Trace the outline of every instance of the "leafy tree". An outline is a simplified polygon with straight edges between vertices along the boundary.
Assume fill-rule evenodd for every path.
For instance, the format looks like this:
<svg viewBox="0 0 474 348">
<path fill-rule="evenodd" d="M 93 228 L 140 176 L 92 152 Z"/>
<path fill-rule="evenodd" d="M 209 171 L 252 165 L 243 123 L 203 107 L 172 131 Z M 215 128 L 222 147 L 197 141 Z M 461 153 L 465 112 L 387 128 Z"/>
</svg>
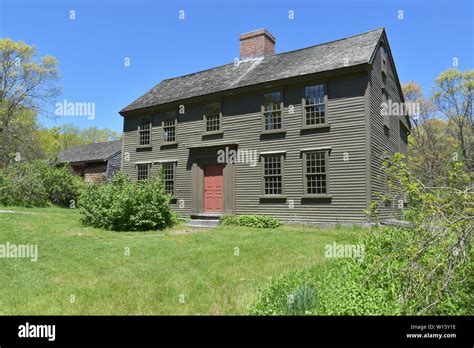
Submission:
<svg viewBox="0 0 474 348">
<path fill-rule="evenodd" d="M 474 70 L 467 70 L 464 73 L 456 69 L 448 69 L 439 75 L 436 81 L 435 90 L 433 95 L 433 99 L 439 109 L 447 118 L 450 126 L 449 128 L 453 135 L 458 141 L 463 160 L 467 168 L 473 168 L 474 133 L 473 110 L 474 80 Z"/>
<path fill-rule="evenodd" d="M 450 124 L 445 120 L 437 116 L 437 108 L 435 104 L 431 99 L 424 96 L 421 86 L 414 81 L 410 81 L 402 86 L 406 102 L 416 103 L 419 107 L 419 114 L 411 118 L 412 125 L 411 134 L 409 138 L 409 159 L 410 165 L 414 173 L 419 179 L 428 184 L 433 185 L 439 184 L 444 182 L 447 174 L 447 170 L 449 162 L 453 157 L 453 153 L 457 150 L 456 144 L 457 144 L 456 138 L 452 136 L 452 130 Z"/>
<path fill-rule="evenodd" d="M 20 144 L 27 143 L 29 135 L 33 134 L 36 124 L 36 115 L 44 113 L 45 106 L 51 99 L 59 94 L 60 89 L 56 83 L 58 76 L 58 62 L 53 56 L 39 56 L 36 48 L 20 41 L 16 42 L 8 38 L 0 40 L 0 166 L 5 167 L 11 162 L 11 152 L 18 152 L 21 147 Z"/>
<path fill-rule="evenodd" d="M 58 127 L 54 127 L 49 129 L 45 128 L 41 128 L 36 132 L 37 140 L 42 151 L 47 157 L 57 155 L 59 152 L 75 146 L 100 142 L 119 140 L 122 134 L 107 128 L 103 129 L 99 129 L 96 127 L 90 127 L 82 129 L 76 126 L 68 124 Z"/>
</svg>

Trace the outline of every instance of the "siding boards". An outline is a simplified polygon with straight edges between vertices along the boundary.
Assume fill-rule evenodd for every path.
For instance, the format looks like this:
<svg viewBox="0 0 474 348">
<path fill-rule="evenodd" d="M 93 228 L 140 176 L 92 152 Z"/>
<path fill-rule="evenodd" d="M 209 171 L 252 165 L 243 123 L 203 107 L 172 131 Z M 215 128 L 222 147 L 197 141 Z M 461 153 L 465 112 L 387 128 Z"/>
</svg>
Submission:
<svg viewBox="0 0 474 348">
<path fill-rule="evenodd" d="M 130 161 L 122 161 L 123 170 L 136 178 L 135 162 L 177 159 L 176 182 L 176 203 L 173 207 L 180 213 L 188 215 L 191 211 L 192 181 L 191 166 L 188 147 L 215 142 L 238 142 L 238 149 L 255 150 L 259 153 L 272 150 L 286 151 L 284 167 L 285 173 L 284 187 L 286 200 L 269 202 L 260 200 L 262 181 L 260 160 L 255 167 L 240 162 L 235 165 L 235 197 L 234 201 L 236 214 L 265 214 L 275 216 L 289 222 L 294 221 L 311 223 L 320 222 L 361 222 L 365 220 L 363 211 L 366 207 L 366 194 L 365 99 L 364 95 L 368 82 L 367 73 L 362 73 L 326 80 L 328 97 L 327 115 L 330 128 L 316 131 L 301 131 L 302 119 L 302 107 L 301 102 L 304 86 L 319 81 L 311 81 L 306 84 L 289 85 L 284 87 L 284 126 L 286 131 L 283 135 L 261 136 L 261 115 L 260 108 L 264 91 L 255 92 L 230 96 L 223 99 L 222 120 L 223 135 L 203 139 L 202 103 L 185 104 L 186 113 L 178 117 L 177 139 L 179 143 L 177 147 L 161 148 L 161 112 L 152 115 L 152 151 L 137 151 L 137 126 L 141 115 L 124 117 L 124 154 L 129 153 Z M 301 149 L 326 146 L 333 147 L 329 157 L 331 200 L 318 200 L 306 201 L 302 200 L 303 188 L 303 163 Z M 343 161 L 343 155 L 347 151 L 350 161 Z M 294 208 L 289 208 L 289 201 L 293 201 Z M 291 105 L 294 113 L 289 114 Z M 180 203 L 181 199 L 184 203 L 184 209 Z M 156 173 L 153 165 L 152 174 Z"/>
<path fill-rule="evenodd" d="M 405 122 L 398 117 L 390 116 L 390 128 L 388 132 L 384 130 L 383 121 L 383 117 L 380 112 L 382 100 L 382 88 L 385 87 L 392 102 L 400 103 L 401 101 L 391 60 L 388 57 L 388 51 L 386 60 L 387 68 L 387 77 L 384 85 L 381 70 L 381 53 L 379 48 L 374 58 L 373 68 L 370 74 L 370 106 L 371 128 L 370 132 L 371 160 L 371 200 L 380 201 L 379 196 L 380 193 L 385 193 L 386 185 L 385 176 L 381 169 L 384 154 L 390 156 L 397 152 L 403 152 L 406 154 L 406 147 L 400 146 L 400 122 Z M 380 218 L 387 218 L 394 215 L 394 209 L 393 205 L 381 206 L 380 213 Z M 395 214 L 400 213 L 395 210 Z"/>
</svg>

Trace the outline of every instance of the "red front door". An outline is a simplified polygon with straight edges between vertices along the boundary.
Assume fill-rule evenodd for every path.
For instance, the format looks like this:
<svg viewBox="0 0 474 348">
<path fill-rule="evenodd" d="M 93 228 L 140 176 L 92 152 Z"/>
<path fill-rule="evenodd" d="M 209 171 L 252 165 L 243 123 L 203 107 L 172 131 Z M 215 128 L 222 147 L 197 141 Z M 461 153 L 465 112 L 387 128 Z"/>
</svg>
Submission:
<svg viewBox="0 0 474 348">
<path fill-rule="evenodd" d="M 216 164 L 214 165 L 206 165 L 204 168 L 204 213 L 218 213 L 222 212 L 223 208 L 223 164 Z"/>
</svg>

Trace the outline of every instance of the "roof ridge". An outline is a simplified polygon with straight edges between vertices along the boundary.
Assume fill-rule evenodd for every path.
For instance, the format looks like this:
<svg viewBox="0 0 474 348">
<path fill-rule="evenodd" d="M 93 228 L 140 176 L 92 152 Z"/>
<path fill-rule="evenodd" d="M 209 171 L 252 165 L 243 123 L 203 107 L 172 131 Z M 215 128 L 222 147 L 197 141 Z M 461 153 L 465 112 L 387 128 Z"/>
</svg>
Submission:
<svg viewBox="0 0 474 348">
<path fill-rule="evenodd" d="M 85 144 L 81 144 L 74 146 L 72 146 L 62 151 L 67 151 L 67 150 L 76 148 L 89 146 L 94 145 L 110 143 L 117 142 L 121 142 L 121 140 L 112 140 L 108 141 L 94 142 L 93 143 Z"/>
<path fill-rule="evenodd" d="M 325 45 L 349 39 L 359 36 L 366 35 L 366 34 L 380 30 L 385 30 L 385 28 L 383 27 L 379 27 L 379 28 L 368 31 L 338 39 L 314 45 L 301 48 L 289 51 L 282 52 L 275 55 L 275 56 L 280 55 L 282 55 L 295 52 L 313 48 L 316 47 Z"/>
<path fill-rule="evenodd" d="M 219 88 L 225 90 L 236 84 L 229 84 L 224 81 L 226 77 L 234 79 L 247 72 L 255 65 L 253 60 L 237 61 L 182 75 L 164 79 L 150 88 L 143 94 L 121 109 L 119 112 L 123 117 L 125 112 L 150 106 L 154 104 L 164 103 L 180 99 L 172 98 L 157 98 L 163 93 L 172 92 L 176 85 L 187 86 L 188 82 L 197 79 L 214 79 L 216 83 L 216 76 L 222 76 L 218 84 Z M 370 57 L 373 53 L 373 43 L 379 40 L 385 31 L 385 27 L 379 27 L 371 30 L 314 45 L 293 50 L 279 53 L 262 60 L 258 65 L 263 72 L 269 73 L 269 67 L 274 62 L 284 62 L 291 57 L 295 59 L 304 61 L 304 56 L 313 55 L 321 56 L 318 59 L 326 59 L 322 56 L 326 50 L 334 50 L 335 54 L 340 52 L 341 49 L 349 49 L 353 52 L 352 45 L 356 49 L 354 54 L 368 63 L 369 58 L 365 57 L 363 52 Z M 195 87 L 192 93 L 177 93 L 181 99 L 189 98 L 191 94 L 194 95 L 206 94 L 216 92 L 211 88 L 201 88 L 199 92 Z M 327 69 L 330 65 L 316 64 L 311 71 L 313 72 L 319 69 Z M 306 73 L 304 69 L 293 69 L 298 75 Z M 280 74 L 274 74 L 276 79 L 289 77 L 288 76 Z M 287 67 L 291 72 L 292 66 L 288 62 Z M 257 75 L 259 81 L 264 80 Z M 246 81 L 244 76 L 240 80 Z M 308 52 L 302 54 L 296 52 Z M 318 47 L 322 48 L 314 50 Z M 234 65 L 233 69 L 230 67 Z"/>
<path fill-rule="evenodd" d="M 376 31 L 381 30 L 385 30 L 384 26 L 375 29 L 342 38 L 330 41 L 325 42 L 318 44 L 305 47 L 289 51 L 281 52 L 266 58 L 271 58 L 277 56 L 304 50 L 333 43 L 335 42 L 342 41 L 367 34 Z M 159 82 L 169 81 L 194 75 L 202 73 L 207 71 L 216 69 L 235 64 L 233 61 L 232 63 L 228 63 L 210 68 L 198 71 L 191 73 L 178 76 L 164 79 Z M 247 62 L 251 60 L 244 60 L 246 61 L 239 60 L 240 63 Z M 159 84 L 159 83 L 152 88 L 152 89 Z"/>
</svg>

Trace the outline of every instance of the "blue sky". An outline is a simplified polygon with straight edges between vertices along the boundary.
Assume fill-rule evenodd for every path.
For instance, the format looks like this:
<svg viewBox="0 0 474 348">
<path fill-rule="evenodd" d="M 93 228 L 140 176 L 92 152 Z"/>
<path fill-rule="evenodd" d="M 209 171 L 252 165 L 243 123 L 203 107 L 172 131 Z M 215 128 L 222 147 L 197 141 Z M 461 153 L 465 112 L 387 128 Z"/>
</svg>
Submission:
<svg viewBox="0 0 474 348">
<path fill-rule="evenodd" d="M 103 1 L 95 0 L 70 1 L 64 0 L 0 0 L 0 36 L 36 45 L 40 53 L 54 56 L 59 60 L 63 94 L 55 101 L 94 102 L 96 106 L 96 119 L 84 117 L 60 117 L 55 120 L 41 119 L 46 127 L 70 123 L 83 127 L 94 126 L 122 131 L 123 120 L 117 112 L 163 79 L 190 73 L 229 63 L 239 55 L 239 34 L 264 27 L 274 34 L 277 40 L 276 49 L 277 53 L 301 48 L 337 39 L 381 27 L 386 29 L 401 82 L 416 80 L 428 91 L 437 75 L 452 65 L 453 58 L 457 56 L 460 70 L 473 68 L 474 36 L 473 4 L 472 0 L 458 1 L 419 1 L 415 0 L 399 1 L 309 1 L 274 0 L 270 1 L 242 0 L 226 1 L 196 0 L 188 1 L 114 0 Z M 179 20 L 179 10 L 184 10 L 185 20 Z M 72 9 L 77 17 L 73 20 L 68 18 Z M 130 58 L 130 67 L 124 67 L 126 57 Z M 294 19 L 287 18 L 290 10 L 294 11 Z M 403 19 L 398 18 L 399 10 L 403 11 Z M 50 113 L 54 113 L 53 102 Z"/>
</svg>

